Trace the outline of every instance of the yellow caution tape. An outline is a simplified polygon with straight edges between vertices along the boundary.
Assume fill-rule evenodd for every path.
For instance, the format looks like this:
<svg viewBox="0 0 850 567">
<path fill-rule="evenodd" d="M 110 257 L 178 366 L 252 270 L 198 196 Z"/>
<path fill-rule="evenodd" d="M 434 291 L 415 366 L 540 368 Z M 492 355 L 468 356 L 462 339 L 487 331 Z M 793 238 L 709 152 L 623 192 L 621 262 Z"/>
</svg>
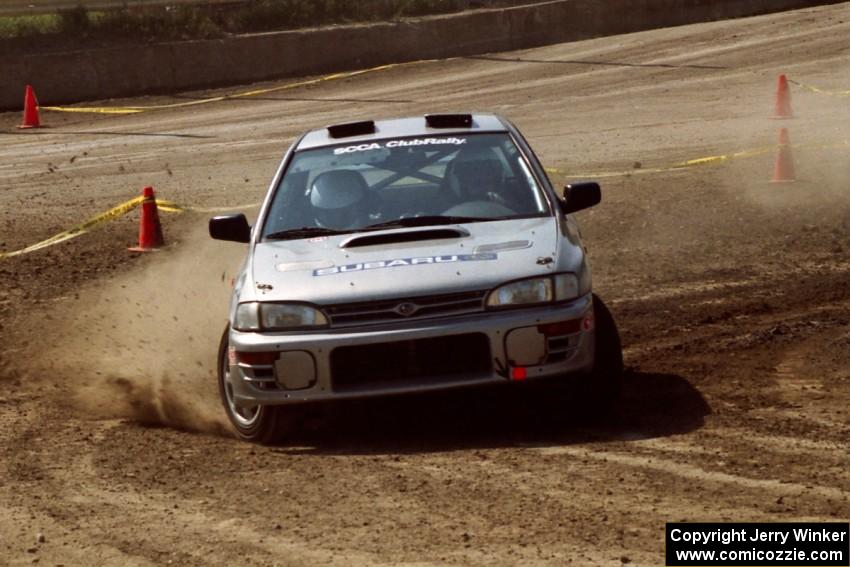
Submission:
<svg viewBox="0 0 850 567">
<path fill-rule="evenodd" d="M 680 169 L 686 167 L 714 164 L 723 162 L 737 158 L 752 157 L 767 154 L 774 150 L 776 146 L 770 146 L 741 151 L 729 154 L 725 154 L 705 157 L 688 160 L 673 165 L 668 169 Z"/>
<path fill-rule="evenodd" d="M 348 78 L 365 74 L 387 70 L 392 68 L 444 61 L 449 61 L 456 58 L 430 59 L 399 63 L 387 64 L 360 70 L 336 73 L 317 78 L 273 87 L 258 89 L 196 100 L 176 103 L 157 105 L 118 107 L 78 107 L 56 106 L 39 106 L 41 110 L 72 113 L 129 114 L 139 113 L 148 111 L 195 106 L 232 99 L 251 97 L 313 85 L 324 82 Z M 850 90 L 841 90 L 831 91 L 806 84 L 792 79 L 787 79 L 790 83 L 813 92 L 834 96 L 850 96 Z"/>
<path fill-rule="evenodd" d="M 187 211 L 201 213 L 212 213 L 246 209 L 259 207 L 262 203 L 255 203 L 240 205 L 221 207 L 199 207 L 180 205 L 172 201 L 161 199 L 157 199 L 157 206 L 159 210 L 163 210 L 169 212 L 183 212 Z"/>
<path fill-rule="evenodd" d="M 792 79 L 788 79 L 788 83 L 789 82 L 799 87 L 816 93 L 821 94 L 832 96 L 850 96 L 850 90 L 832 90 L 822 89 L 818 87 L 806 84 Z"/>
<path fill-rule="evenodd" d="M 214 213 L 232 211 L 259 207 L 262 203 L 258 202 L 245 205 L 222 207 L 185 207 L 184 210 L 200 213 Z"/>
<path fill-rule="evenodd" d="M 50 106 L 38 106 L 39 110 L 44 110 L 71 113 L 89 113 L 112 114 L 131 114 L 143 112 L 142 110 L 129 108 L 108 108 L 86 107 L 72 107 Z"/>
<path fill-rule="evenodd" d="M 733 153 L 696 158 L 661 167 L 647 168 L 637 167 L 629 170 L 602 172 L 572 172 L 556 168 L 544 168 L 547 173 L 567 175 L 571 177 L 600 178 L 674 171 L 694 167 L 722 163 L 733 159 L 760 156 L 775 150 L 775 146 L 744 150 Z M 10 252 L 0 252 L 0 259 L 21 255 L 51 246 L 79 236 L 101 224 L 128 213 L 138 206 L 144 199 L 140 196 L 120 204 L 91 218 L 79 225 L 25 248 Z M 261 203 L 223 207 L 204 208 L 181 205 L 165 199 L 156 199 L 157 207 L 161 211 L 178 213 L 187 211 L 203 213 L 211 213 L 245 209 L 258 207 Z M 814 149 L 831 149 L 850 146 L 850 141 L 837 144 L 823 144 L 804 146 Z"/>
<path fill-rule="evenodd" d="M 659 173 L 681 170 L 692 167 L 720 164 L 734 159 L 754 157 L 774 152 L 777 146 L 766 146 L 732 153 L 696 158 L 663 166 L 650 168 L 636 167 L 631 169 L 618 171 L 575 172 L 554 168 L 544 168 L 547 173 L 564 175 L 575 178 L 606 178 L 631 175 Z M 817 150 L 843 148 L 850 146 L 850 141 L 833 144 L 812 144 L 798 145 L 797 147 Z"/>
<path fill-rule="evenodd" d="M 545 168 L 548 173 L 568 175 L 572 177 L 586 177 L 603 178 L 642 174 L 648 174 L 675 171 L 697 166 L 714 165 L 738 158 L 752 157 L 766 154 L 775 150 L 774 146 L 745 150 L 733 153 L 701 157 L 674 163 L 669 165 L 649 168 L 637 167 L 628 170 L 592 172 L 572 172 L 554 168 Z"/>
<path fill-rule="evenodd" d="M 45 240 L 16 251 L 8 252 L 0 252 L 0 259 L 16 256 L 42 249 L 79 236 L 87 232 L 93 228 L 105 222 L 124 215 L 128 213 L 138 206 L 142 201 L 144 197 L 136 197 L 95 216 L 80 224 L 68 230 L 64 231 Z"/>
<path fill-rule="evenodd" d="M 180 213 L 185 211 L 186 209 L 182 207 L 178 206 L 173 206 L 164 204 L 160 204 L 159 200 L 157 200 L 158 210 L 168 212 Z"/>
<path fill-rule="evenodd" d="M 99 225 L 129 213 L 143 202 L 143 197 L 139 197 L 126 201 L 92 217 L 84 222 L 70 229 L 64 231 L 44 240 L 21 249 L 9 252 L 0 252 L 0 260 L 36 251 L 77 237 L 88 232 Z M 201 212 L 216 212 L 228 210 L 237 210 L 255 207 L 260 204 L 253 204 L 230 207 L 208 208 L 199 208 L 180 205 L 172 201 L 156 199 L 157 209 L 162 211 L 179 213 L 184 211 Z"/>
<path fill-rule="evenodd" d="M 232 99 L 251 97 L 318 84 L 323 82 L 349 78 L 365 74 L 387 70 L 392 68 L 422 64 L 438 61 L 437 59 L 430 59 L 401 63 L 387 64 L 360 70 L 336 73 L 316 78 L 278 86 L 247 91 L 190 101 L 160 105 L 115 107 L 81 107 L 47 106 L 38 107 L 42 110 L 61 112 L 84 113 L 119 114 L 131 114 L 159 110 L 194 106 Z"/>
</svg>

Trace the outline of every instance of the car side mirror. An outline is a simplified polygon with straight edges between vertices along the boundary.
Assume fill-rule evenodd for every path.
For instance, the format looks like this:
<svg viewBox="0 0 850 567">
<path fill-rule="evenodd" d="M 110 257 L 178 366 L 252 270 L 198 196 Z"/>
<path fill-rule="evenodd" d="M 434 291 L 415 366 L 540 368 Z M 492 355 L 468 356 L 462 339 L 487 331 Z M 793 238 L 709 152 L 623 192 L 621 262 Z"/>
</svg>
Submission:
<svg viewBox="0 0 850 567">
<path fill-rule="evenodd" d="M 601 202 L 601 190 L 599 184 L 595 182 L 581 182 L 579 183 L 567 184 L 564 189 L 564 197 L 561 201 L 561 209 L 564 214 L 570 214 L 596 205 Z"/>
<path fill-rule="evenodd" d="M 211 218 L 209 222 L 209 230 L 210 236 L 214 239 L 244 243 L 250 242 L 251 236 L 251 229 L 244 214 L 231 214 Z"/>
</svg>

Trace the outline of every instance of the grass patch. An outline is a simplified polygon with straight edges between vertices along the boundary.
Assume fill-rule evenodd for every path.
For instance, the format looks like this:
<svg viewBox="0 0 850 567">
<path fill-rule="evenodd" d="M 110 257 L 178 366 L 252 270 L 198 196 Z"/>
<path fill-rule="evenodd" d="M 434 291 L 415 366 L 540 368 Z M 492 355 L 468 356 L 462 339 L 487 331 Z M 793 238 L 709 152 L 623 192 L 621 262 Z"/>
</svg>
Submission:
<svg viewBox="0 0 850 567">
<path fill-rule="evenodd" d="M 55 37 L 91 43 L 119 41 L 138 42 L 185 39 L 201 39 L 222 37 L 233 34 L 291 29 L 341 23 L 391 20 L 404 17 L 457 12 L 469 6 L 470 0 L 253 0 L 248 2 L 233 4 L 211 4 L 135 7 L 106 11 L 90 11 L 80 7 L 49 15 L 0 17 L 0 39 L 33 39 Z M 505 0 L 485 0 L 474 3 L 478 5 L 516 4 L 520 2 Z"/>
<path fill-rule="evenodd" d="M 376 21 L 411 16 L 452 12 L 460 10 L 463 6 L 459 0 L 323 0 L 312 2 L 306 2 L 299 0 L 259 0 L 233 14 L 225 26 L 232 31 L 267 31 L 271 29 L 284 29 L 311 26 L 348 21 Z"/>
<path fill-rule="evenodd" d="M 58 33 L 60 30 L 60 16 L 56 14 L 45 14 L 43 15 L 5 17 L 0 17 L 0 38 L 12 38 L 36 35 Z"/>
</svg>

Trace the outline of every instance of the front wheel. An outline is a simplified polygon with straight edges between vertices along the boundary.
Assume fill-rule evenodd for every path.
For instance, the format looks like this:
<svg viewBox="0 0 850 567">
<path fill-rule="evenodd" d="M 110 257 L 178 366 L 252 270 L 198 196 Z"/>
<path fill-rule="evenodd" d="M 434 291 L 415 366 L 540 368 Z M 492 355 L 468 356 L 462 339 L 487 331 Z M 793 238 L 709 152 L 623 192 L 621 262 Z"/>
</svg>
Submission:
<svg viewBox="0 0 850 567">
<path fill-rule="evenodd" d="M 218 379 L 220 396 L 227 415 L 238 437 L 244 440 L 264 444 L 270 444 L 280 441 L 290 427 L 291 415 L 285 408 L 274 406 L 245 406 L 237 403 L 234 394 L 233 381 L 237 379 L 230 366 L 229 353 L 229 325 L 225 330 L 221 339 L 218 354 Z"/>
<path fill-rule="evenodd" d="M 598 296 L 593 295 L 593 305 L 595 324 L 595 342 L 594 367 L 590 375 L 582 378 L 579 394 L 585 413 L 588 417 L 603 416 L 609 412 L 619 397 L 622 386 L 624 368 L 621 343 L 617 327 L 613 317 L 607 307 Z"/>
</svg>

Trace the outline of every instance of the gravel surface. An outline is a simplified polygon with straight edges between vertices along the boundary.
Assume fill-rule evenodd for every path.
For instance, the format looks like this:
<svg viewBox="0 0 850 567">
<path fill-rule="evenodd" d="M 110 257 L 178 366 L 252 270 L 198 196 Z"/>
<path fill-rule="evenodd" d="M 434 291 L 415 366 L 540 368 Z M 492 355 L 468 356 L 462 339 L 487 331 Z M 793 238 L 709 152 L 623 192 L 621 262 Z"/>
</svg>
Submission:
<svg viewBox="0 0 850 567">
<path fill-rule="evenodd" d="M 136 216 L 125 217 L 67 243 L 0 263 L 0 479 L 0 563 L 57 565 L 586 565 L 661 565 L 666 521 L 847 521 L 850 517 L 850 182 L 848 98 L 793 89 L 794 120 L 770 121 L 777 74 L 827 89 L 850 89 L 850 3 L 787 13 L 619 36 L 503 54 L 411 66 L 249 99 L 124 116 L 42 114 L 47 129 L 18 133 L 19 114 L 0 114 L 0 250 L 12 250 L 47 237 L 154 185 L 162 197 L 197 206 L 244 208 L 251 216 L 287 144 L 306 127 L 367 117 L 469 109 L 501 112 L 520 126 L 560 183 L 602 172 L 604 204 L 578 215 L 594 266 L 595 288 L 609 303 L 622 331 L 628 372 L 624 395 L 612 418 L 597 426 L 581 425 L 556 412 L 541 412 L 546 400 L 505 391 L 436 396 L 325 408 L 303 433 L 280 447 L 257 447 L 231 439 L 218 403 L 213 371 L 216 339 L 225 322 L 229 279 L 244 250 L 239 245 L 213 242 L 204 237 L 206 215 L 165 216 L 166 250 L 138 258 L 124 251 L 135 240 Z M 774 145 L 779 126 L 790 131 L 798 181 L 772 185 L 773 153 L 680 170 L 651 172 L 678 161 Z M 153 104 L 166 98 L 101 103 Z"/>
</svg>

